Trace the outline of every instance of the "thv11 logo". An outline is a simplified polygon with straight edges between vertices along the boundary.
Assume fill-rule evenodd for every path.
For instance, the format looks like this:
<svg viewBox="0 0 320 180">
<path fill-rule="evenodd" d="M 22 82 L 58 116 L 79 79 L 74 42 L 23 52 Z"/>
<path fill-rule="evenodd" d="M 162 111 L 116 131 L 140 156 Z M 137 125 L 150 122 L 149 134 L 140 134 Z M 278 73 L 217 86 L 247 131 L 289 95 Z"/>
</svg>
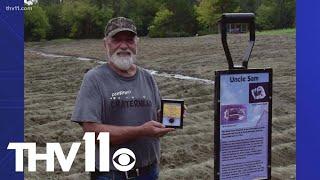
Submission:
<svg viewBox="0 0 320 180">
<path fill-rule="evenodd" d="M 58 161 L 61 167 L 62 171 L 66 172 L 70 170 L 77 153 L 82 142 L 73 142 L 71 148 L 66 158 L 61 147 L 60 143 L 46 143 L 46 153 L 42 154 L 36 153 L 36 143 L 26 142 L 17 142 L 15 143 L 9 143 L 7 149 L 15 150 L 15 170 L 18 172 L 23 172 L 23 153 L 25 149 L 28 154 L 28 171 L 32 172 L 36 171 L 36 161 L 41 160 L 46 161 L 46 171 L 50 172 L 54 172 L 54 156 L 56 155 Z M 113 155 L 112 160 L 114 167 L 123 172 L 131 170 L 134 167 L 136 160 L 135 154 L 129 149 L 125 148 L 121 148 L 116 151 Z M 98 134 L 99 148 L 99 170 L 102 172 L 108 172 L 110 169 L 109 157 L 110 153 L 110 136 L 108 132 L 102 132 Z M 95 147 L 96 141 L 94 132 L 88 132 L 84 134 L 83 138 L 85 142 L 85 171 L 91 172 L 95 171 Z"/>
</svg>

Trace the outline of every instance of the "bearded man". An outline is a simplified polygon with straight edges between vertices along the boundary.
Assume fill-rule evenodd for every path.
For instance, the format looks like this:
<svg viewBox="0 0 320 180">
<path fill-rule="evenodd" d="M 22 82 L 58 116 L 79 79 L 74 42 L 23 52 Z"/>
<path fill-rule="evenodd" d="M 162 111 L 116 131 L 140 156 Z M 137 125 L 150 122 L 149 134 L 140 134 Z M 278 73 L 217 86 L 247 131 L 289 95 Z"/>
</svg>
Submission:
<svg viewBox="0 0 320 180">
<path fill-rule="evenodd" d="M 122 17 L 118 17 L 110 20 L 106 26 L 105 31 L 104 45 L 107 58 L 107 63 L 92 69 L 85 74 L 80 90 L 77 96 L 75 108 L 71 120 L 77 122 L 82 126 L 84 132 L 94 132 L 97 134 L 101 132 L 109 132 L 111 145 L 110 150 L 111 155 L 120 148 L 128 148 L 135 154 L 136 160 L 134 168 L 127 172 L 118 171 L 114 166 L 110 158 L 110 172 L 99 172 L 99 148 L 96 144 L 96 172 L 91 173 L 91 179 L 143 179 L 150 180 L 158 178 L 159 170 L 160 149 L 159 138 L 175 129 L 169 128 L 165 128 L 161 123 L 157 122 L 158 113 L 161 102 L 158 87 L 153 77 L 149 72 L 135 64 L 136 60 L 138 39 L 135 25 L 132 20 Z"/>
</svg>

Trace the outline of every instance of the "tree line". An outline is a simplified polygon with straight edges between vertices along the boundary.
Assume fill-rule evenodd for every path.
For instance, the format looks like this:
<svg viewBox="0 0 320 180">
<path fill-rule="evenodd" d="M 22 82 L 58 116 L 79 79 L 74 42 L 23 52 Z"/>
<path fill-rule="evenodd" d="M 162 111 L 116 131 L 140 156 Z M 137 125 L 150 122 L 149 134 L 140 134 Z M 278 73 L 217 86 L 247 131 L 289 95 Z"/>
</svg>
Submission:
<svg viewBox="0 0 320 180">
<path fill-rule="evenodd" d="M 215 33 L 218 31 L 217 21 L 223 12 L 252 12 L 256 14 L 257 30 L 279 29 L 295 27 L 295 0 L 38 0 L 36 4 L 31 5 L 32 11 L 25 11 L 25 41 L 35 41 L 43 39 L 70 38 L 102 38 L 105 26 L 109 19 L 119 16 L 123 16 L 133 19 L 137 27 L 138 34 L 141 36 L 160 37 L 175 37 L 201 35 Z"/>
</svg>

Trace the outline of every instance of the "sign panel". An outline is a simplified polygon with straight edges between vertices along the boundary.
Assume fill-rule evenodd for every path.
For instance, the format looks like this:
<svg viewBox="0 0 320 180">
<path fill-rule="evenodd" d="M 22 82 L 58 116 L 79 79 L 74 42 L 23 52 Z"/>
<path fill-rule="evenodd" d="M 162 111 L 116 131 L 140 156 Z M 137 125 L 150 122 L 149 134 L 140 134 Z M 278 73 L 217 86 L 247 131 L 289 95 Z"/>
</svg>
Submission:
<svg viewBox="0 0 320 180">
<path fill-rule="evenodd" d="M 236 179 L 248 180 L 267 179 L 271 179 L 271 128 L 272 106 L 272 69 L 252 69 L 250 70 L 239 70 L 217 71 L 215 85 L 215 146 L 215 179 L 231 180 Z"/>
</svg>

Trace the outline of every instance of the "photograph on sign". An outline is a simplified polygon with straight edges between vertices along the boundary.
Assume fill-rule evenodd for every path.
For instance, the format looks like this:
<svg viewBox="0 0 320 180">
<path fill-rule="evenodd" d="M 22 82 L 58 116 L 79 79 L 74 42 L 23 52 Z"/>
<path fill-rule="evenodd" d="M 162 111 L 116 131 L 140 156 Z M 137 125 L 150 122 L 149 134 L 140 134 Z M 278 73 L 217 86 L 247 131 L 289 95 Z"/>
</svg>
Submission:
<svg viewBox="0 0 320 180">
<path fill-rule="evenodd" d="M 234 72 L 230 73 L 225 72 L 218 75 L 219 89 L 218 87 L 219 101 L 219 124 L 219 130 L 218 135 L 220 148 L 218 153 L 219 165 L 219 179 L 234 179 L 238 178 L 243 179 L 268 179 L 270 162 L 269 160 L 270 132 L 269 122 L 270 118 L 269 113 L 271 105 L 271 97 L 270 72 L 250 72 L 250 70 L 238 70 L 239 74 Z"/>
<path fill-rule="evenodd" d="M 221 106 L 221 123 L 224 124 L 229 124 L 245 122 L 247 118 L 247 108 L 246 106 L 241 104 L 242 105 L 227 105 Z"/>
</svg>

